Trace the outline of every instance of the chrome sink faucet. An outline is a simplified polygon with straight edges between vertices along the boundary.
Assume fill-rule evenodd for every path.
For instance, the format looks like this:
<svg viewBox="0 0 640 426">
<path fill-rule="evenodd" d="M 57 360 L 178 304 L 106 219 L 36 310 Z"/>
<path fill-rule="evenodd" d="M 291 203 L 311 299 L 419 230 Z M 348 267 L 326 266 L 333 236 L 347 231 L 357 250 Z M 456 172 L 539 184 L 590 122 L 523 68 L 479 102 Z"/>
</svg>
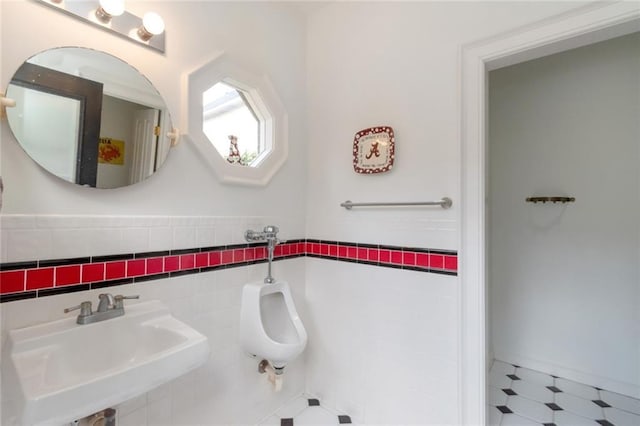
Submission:
<svg viewBox="0 0 640 426">
<path fill-rule="evenodd" d="M 112 294 L 106 293 L 108 294 L 100 294 L 99 297 L 99 302 L 97 310 L 97 312 L 106 312 L 110 309 L 114 309 L 115 307 L 115 300 Z"/>
<path fill-rule="evenodd" d="M 83 301 L 80 305 L 64 309 L 64 313 L 68 313 L 75 310 L 79 309 L 80 313 L 77 318 L 77 324 L 89 324 L 124 315 L 124 304 L 123 300 L 128 299 L 139 299 L 138 295 L 132 296 L 114 295 L 107 293 L 99 295 L 99 302 L 97 310 L 93 313 L 92 309 L 92 305 L 91 301 Z"/>
</svg>

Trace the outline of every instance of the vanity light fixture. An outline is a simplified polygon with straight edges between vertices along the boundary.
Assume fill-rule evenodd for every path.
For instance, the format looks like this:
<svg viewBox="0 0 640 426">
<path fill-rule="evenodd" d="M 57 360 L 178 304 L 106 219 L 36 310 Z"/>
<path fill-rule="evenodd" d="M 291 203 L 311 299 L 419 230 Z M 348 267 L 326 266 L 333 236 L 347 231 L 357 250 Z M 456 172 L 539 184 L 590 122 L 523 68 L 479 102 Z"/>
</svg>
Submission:
<svg viewBox="0 0 640 426">
<path fill-rule="evenodd" d="M 115 33 L 129 40 L 164 53 L 165 49 L 165 42 L 164 23 L 160 15 L 154 12 L 148 12 L 141 18 L 125 10 L 124 0 L 34 0 L 45 5 L 111 32 Z"/>
</svg>

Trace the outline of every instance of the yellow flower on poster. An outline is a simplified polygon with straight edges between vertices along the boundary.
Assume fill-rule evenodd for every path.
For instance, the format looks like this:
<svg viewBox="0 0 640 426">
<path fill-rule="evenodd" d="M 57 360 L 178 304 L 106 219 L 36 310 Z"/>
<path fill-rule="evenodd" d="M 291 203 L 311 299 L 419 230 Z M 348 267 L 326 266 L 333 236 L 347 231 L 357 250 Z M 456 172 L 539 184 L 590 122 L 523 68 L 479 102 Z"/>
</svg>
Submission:
<svg viewBox="0 0 640 426">
<path fill-rule="evenodd" d="M 105 164 L 124 165 L 124 149 L 125 141 L 108 138 L 100 138 L 99 142 L 98 153 L 98 162 Z"/>
</svg>

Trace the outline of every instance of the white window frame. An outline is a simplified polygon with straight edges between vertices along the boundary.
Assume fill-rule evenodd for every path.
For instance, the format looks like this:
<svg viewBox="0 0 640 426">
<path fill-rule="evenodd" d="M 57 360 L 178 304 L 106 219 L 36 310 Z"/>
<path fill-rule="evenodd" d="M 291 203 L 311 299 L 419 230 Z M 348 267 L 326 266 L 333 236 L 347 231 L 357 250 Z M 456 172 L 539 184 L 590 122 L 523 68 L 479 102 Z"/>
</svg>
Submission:
<svg viewBox="0 0 640 426">
<path fill-rule="evenodd" d="M 288 116 L 282 103 L 268 77 L 241 66 L 225 55 L 220 55 L 188 75 L 187 80 L 187 109 L 188 136 L 203 157 L 221 181 L 225 183 L 258 186 L 265 186 L 286 161 L 288 154 Z M 218 152 L 203 132 L 203 115 L 202 94 L 218 82 L 225 83 L 244 91 L 260 119 L 260 131 L 265 143 L 265 150 L 252 162 L 251 167 L 228 163 Z"/>
</svg>

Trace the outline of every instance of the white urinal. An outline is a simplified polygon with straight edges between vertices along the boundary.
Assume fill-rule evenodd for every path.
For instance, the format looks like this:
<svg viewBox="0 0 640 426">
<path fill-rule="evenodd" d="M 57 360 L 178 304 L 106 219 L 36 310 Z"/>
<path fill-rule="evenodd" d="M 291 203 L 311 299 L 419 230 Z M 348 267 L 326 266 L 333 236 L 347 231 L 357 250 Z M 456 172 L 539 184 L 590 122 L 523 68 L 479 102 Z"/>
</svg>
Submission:
<svg viewBox="0 0 640 426">
<path fill-rule="evenodd" d="M 240 343 L 243 349 L 250 354 L 269 361 L 276 368 L 281 369 L 289 362 L 301 354 L 307 344 L 307 333 L 297 313 L 290 290 L 289 286 L 286 282 L 266 283 L 258 282 L 246 284 L 243 289 L 241 305 L 240 332 Z"/>
</svg>

